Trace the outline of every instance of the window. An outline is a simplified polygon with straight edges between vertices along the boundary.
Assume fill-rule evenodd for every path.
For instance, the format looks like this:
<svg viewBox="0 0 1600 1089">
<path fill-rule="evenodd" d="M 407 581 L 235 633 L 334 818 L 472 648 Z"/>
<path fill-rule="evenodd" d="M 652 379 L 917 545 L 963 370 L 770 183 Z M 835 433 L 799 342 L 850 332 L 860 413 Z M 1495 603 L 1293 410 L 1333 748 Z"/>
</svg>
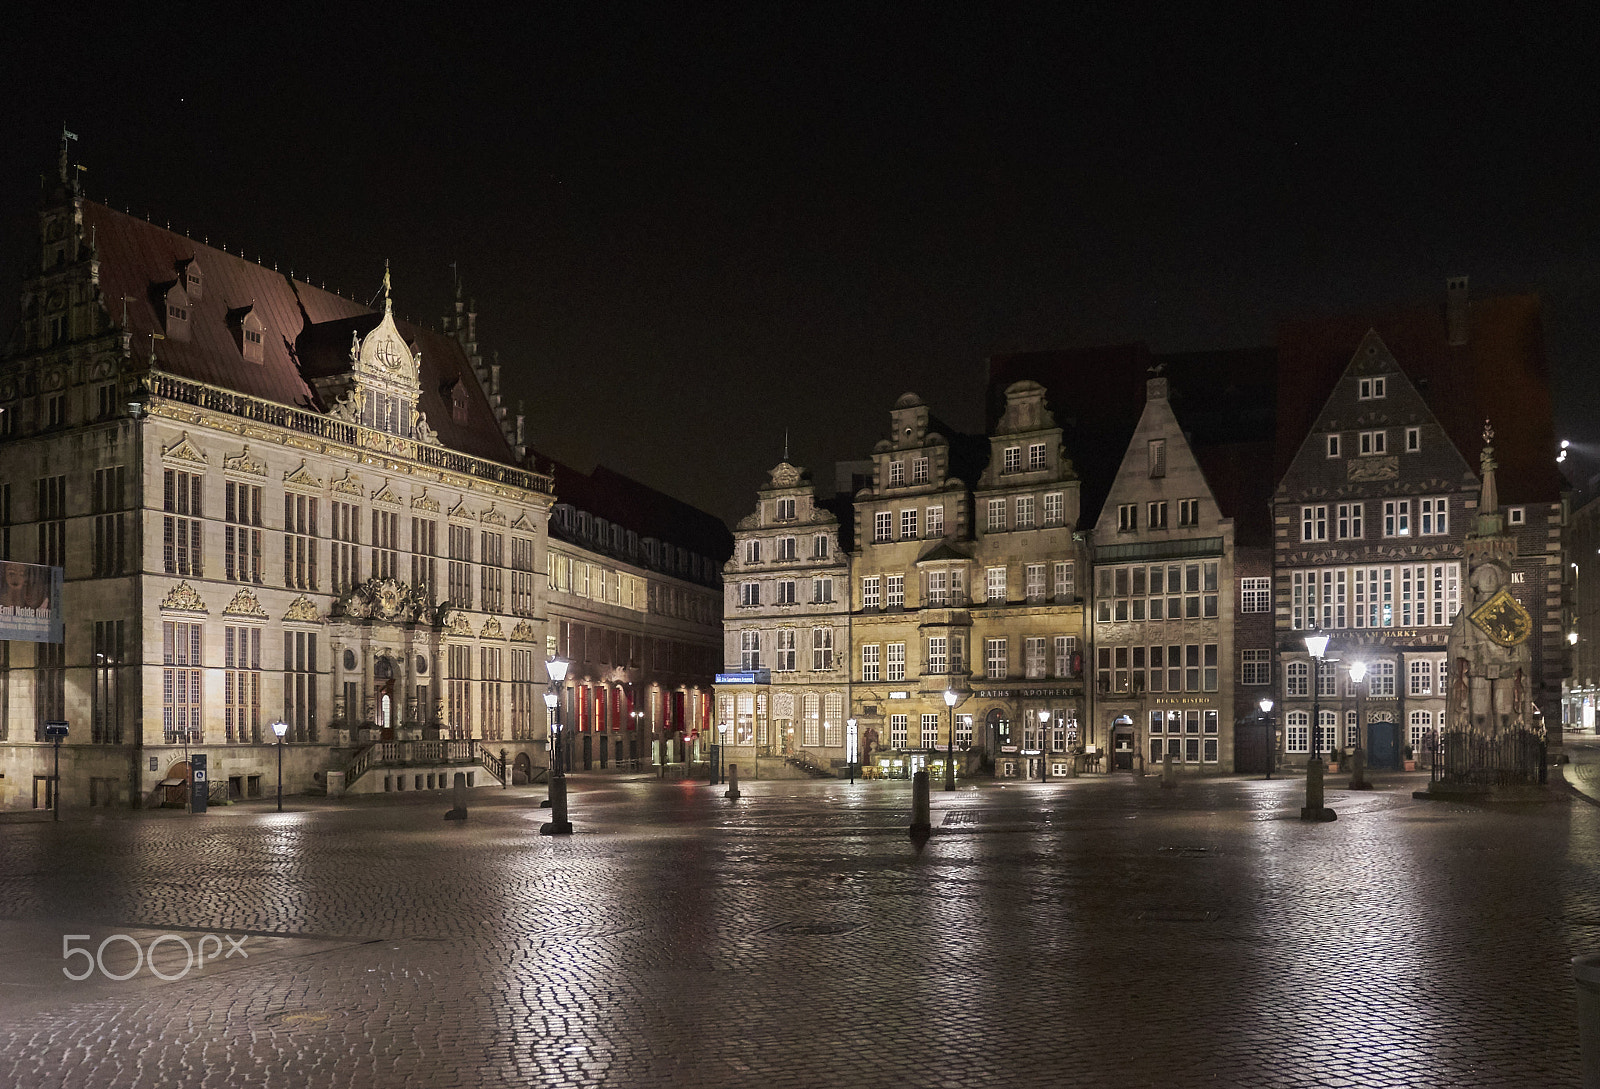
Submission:
<svg viewBox="0 0 1600 1089">
<path fill-rule="evenodd" d="M 1166 439 L 1155 439 L 1148 442 L 1148 477 L 1153 478 L 1164 477 L 1166 465 Z"/>
<path fill-rule="evenodd" d="M 1241 653 L 1241 670 L 1240 679 L 1242 685 L 1259 686 L 1271 684 L 1270 649 L 1243 649 Z"/>
<path fill-rule="evenodd" d="M 905 749 L 908 745 L 908 714 L 891 714 L 890 719 L 890 747 L 896 749 Z"/>
<path fill-rule="evenodd" d="M 1192 527 L 1199 525 L 1199 517 L 1200 503 L 1199 499 L 1192 498 L 1179 500 L 1179 525 L 1183 527 Z"/>
<path fill-rule="evenodd" d="M 1285 695 L 1289 697 L 1303 697 L 1309 695 L 1309 663 L 1302 661 L 1296 661 L 1285 664 Z"/>
<path fill-rule="evenodd" d="M 985 643 L 985 675 L 989 680 L 1004 680 L 1008 675 L 1008 639 L 1003 638 L 986 638 Z"/>
<path fill-rule="evenodd" d="M 286 587 L 293 589 L 317 590 L 317 532 L 318 498 L 285 492 L 284 578 Z M 414 520 L 413 537 L 417 533 Z M 413 584 L 417 582 L 414 571 Z"/>
<path fill-rule="evenodd" d="M 1340 435 L 1336 432 L 1325 436 L 1326 458 L 1337 458 L 1341 457 Z"/>
<path fill-rule="evenodd" d="M 1045 443 L 1031 443 L 1028 448 L 1028 471 L 1035 471 L 1047 469 L 1047 447 Z"/>
<path fill-rule="evenodd" d="M 829 557 L 830 553 L 830 537 L 826 534 L 815 534 L 813 541 L 813 551 L 812 556 L 816 559 L 825 559 Z"/>
<path fill-rule="evenodd" d="M 1364 536 L 1363 517 L 1363 503 L 1342 503 L 1336 505 L 1336 537 L 1343 540 L 1360 539 Z"/>
<path fill-rule="evenodd" d="M 1075 636 L 1059 635 L 1054 637 L 1055 670 L 1054 675 L 1059 678 L 1068 678 L 1076 676 L 1077 668 L 1074 660 L 1077 653 L 1077 641 Z"/>
<path fill-rule="evenodd" d="M 928 571 L 927 580 L 926 603 L 931 606 L 943 606 L 949 604 L 948 571 Z"/>
<path fill-rule="evenodd" d="M 776 520 L 781 521 L 795 520 L 796 514 L 796 503 L 794 498 L 790 497 L 776 499 Z"/>
<path fill-rule="evenodd" d="M 880 605 L 880 578 L 876 576 L 862 577 L 862 609 L 877 609 Z"/>
<path fill-rule="evenodd" d="M 942 505 L 927 507 L 926 512 L 926 534 L 930 537 L 936 537 L 944 535 L 944 509 Z"/>
<path fill-rule="evenodd" d="M 904 574 L 893 574 L 885 576 L 885 607 L 890 608 L 903 608 L 905 603 L 904 598 Z"/>
<path fill-rule="evenodd" d="M 1436 498 L 1423 498 L 1418 500 L 1418 526 L 1420 535 L 1443 535 L 1448 533 L 1448 499 L 1443 497 Z"/>
<path fill-rule="evenodd" d="M 1409 662 L 1409 682 L 1408 693 L 1413 696 L 1422 695 L 1431 695 L 1433 691 L 1433 664 L 1431 660 L 1422 659 Z"/>
<path fill-rule="evenodd" d="M 284 720 L 291 727 L 286 739 L 298 742 L 313 742 L 317 740 L 316 704 L 317 684 L 317 634 L 300 631 L 284 631 Z"/>
<path fill-rule="evenodd" d="M 1302 541 L 1327 541 L 1327 505 L 1310 505 L 1302 507 Z"/>
<path fill-rule="evenodd" d="M 874 644 L 862 645 L 861 652 L 861 678 L 863 682 L 876 682 L 881 679 L 880 666 L 880 646 Z"/>
<path fill-rule="evenodd" d="M 777 672 L 794 672 L 797 668 L 796 633 L 791 629 L 779 629 L 776 634 L 776 646 L 774 667 Z"/>
<path fill-rule="evenodd" d="M 820 702 L 816 693 L 806 693 L 802 700 L 802 721 L 801 744 L 808 747 L 820 744 Z"/>
<path fill-rule="evenodd" d="M 1167 521 L 1168 504 L 1164 501 L 1148 502 L 1147 509 L 1147 526 L 1151 529 L 1167 529 Z"/>
<path fill-rule="evenodd" d="M 905 643 L 887 643 L 886 648 L 886 680 L 890 682 L 896 682 L 905 680 Z"/>
<path fill-rule="evenodd" d="M 472 733 L 471 650 L 468 646 L 447 646 L 447 679 L 446 720 L 451 738 L 469 738 Z M 583 705 L 579 702 L 579 714 L 583 714 Z"/>
<path fill-rule="evenodd" d="M 832 748 L 840 748 L 843 744 L 843 696 L 838 693 L 828 693 L 824 699 L 824 732 L 823 745 Z"/>
<path fill-rule="evenodd" d="M 812 629 L 812 671 L 831 671 L 833 667 L 833 629 L 829 627 L 820 627 Z"/>
<path fill-rule="evenodd" d="M 94 514 L 93 529 L 92 574 L 96 576 L 114 575 L 121 572 L 125 563 L 126 523 L 124 515 L 120 513 L 125 480 L 125 466 L 95 469 L 93 479 L 92 510 Z"/>
<path fill-rule="evenodd" d="M 451 525 L 448 529 L 449 548 L 448 583 L 449 602 L 458 609 L 472 609 L 471 563 L 472 559 L 472 531 L 466 527 Z M 582 568 L 578 592 L 584 596 L 590 596 L 590 568 L 586 563 Z"/>
<path fill-rule="evenodd" d="M 1025 566 L 1025 589 L 1028 601 L 1035 604 L 1043 602 L 1045 597 L 1045 587 L 1046 565 L 1042 563 L 1030 563 Z"/>
<path fill-rule="evenodd" d="M 261 628 L 229 625 L 224 628 L 224 721 L 226 742 L 259 743 L 261 739 L 260 720 L 261 657 L 260 652 Z"/>
<path fill-rule="evenodd" d="M 1007 597 L 1006 576 L 1008 570 L 1004 567 L 990 567 L 985 570 L 985 594 L 987 602 L 996 603 L 1004 603 Z"/>
<path fill-rule="evenodd" d="M 331 504 L 332 522 L 332 559 L 331 588 L 335 594 L 351 589 L 360 581 L 358 545 L 359 525 L 359 508 L 351 504 L 336 501 Z"/>
<path fill-rule="evenodd" d="M 1386 453 L 1386 431 L 1382 430 L 1359 432 L 1359 451 L 1361 455 L 1380 455 Z"/>
<path fill-rule="evenodd" d="M 1425 747 L 1426 735 L 1433 731 L 1434 715 L 1430 710 L 1417 710 L 1411 712 L 1409 718 L 1409 742 L 1415 752 Z M 1441 725 L 1444 718 L 1440 715 Z"/>
<path fill-rule="evenodd" d="M 797 538 L 790 536 L 778 537 L 776 544 L 776 561 L 794 561 L 798 557 L 797 544 Z"/>
<path fill-rule="evenodd" d="M 1309 713 L 1304 711 L 1291 711 L 1285 715 L 1285 750 L 1290 753 L 1309 753 Z"/>
<path fill-rule="evenodd" d="M 201 694 L 201 625 L 197 623 L 163 622 L 163 736 L 166 744 L 197 743 L 203 740 L 200 700 Z"/>
<path fill-rule="evenodd" d="M 744 607 L 758 606 L 760 603 L 759 582 L 753 581 L 746 581 L 739 584 L 739 606 Z"/>
<path fill-rule="evenodd" d="M 1018 473 L 1022 467 L 1022 452 L 1020 446 L 1005 447 L 1003 454 L 1003 473 Z"/>
<path fill-rule="evenodd" d="M 889 464 L 889 486 L 900 486 L 905 484 L 905 463 L 902 461 L 894 461 Z"/>
<path fill-rule="evenodd" d="M 1363 378 L 1358 381 L 1358 400 L 1383 399 L 1386 395 L 1386 378 L 1382 377 Z"/>
<path fill-rule="evenodd" d="M 1420 451 L 1420 427 L 1413 426 L 1406 428 L 1405 435 L 1405 452 L 1410 453 Z"/>
<path fill-rule="evenodd" d="M 987 530 L 992 531 L 1004 530 L 1006 526 L 1006 501 L 1002 499 L 990 499 L 987 504 Z"/>
<path fill-rule="evenodd" d="M 1054 595 L 1058 603 L 1065 603 L 1075 596 L 1075 563 L 1070 561 L 1059 561 L 1054 563 Z"/>
<path fill-rule="evenodd" d="M 1383 502 L 1384 518 L 1383 536 L 1388 537 L 1410 536 L 1410 516 L 1411 504 L 1410 500 L 1387 500 Z"/>
<path fill-rule="evenodd" d="M 760 669 L 760 653 L 759 632 L 754 630 L 740 631 L 740 665 L 741 671 L 752 671 Z"/>
<path fill-rule="evenodd" d="M 1241 613 L 1262 613 L 1269 612 L 1271 608 L 1271 577 L 1249 577 L 1239 579 L 1241 590 Z"/>
<path fill-rule="evenodd" d="M 1118 532 L 1130 532 L 1137 529 L 1137 504 L 1120 504 L 1118 508 Z"/>
<path fill-rule="evenodd" d="M 783 605 L 791 605 L 796 604 L 796 581 L 792 579 L 781 579 L 776 584 L 776 604 Z"/>
<path fill-rule="evenodd" d="M 900 512 L 900 539 L 913 539 L 917 537 L 918 510 L 914 509 L 905 509 Z"/>
<path fill-rule="evenodd" d="M 398 578 L 399 516 L 397 512 L 373 509 L 372 514 L 372 529 L 369 572 L 372 578 Z"/>
<path fill-rule="evenodd" d="M 1044 494 L 1043 505 L 1043 525 L 1048 526 L 1057 526 L 1063 523 L 1063 493 L 1057 492 L 1052 492 Z"/>
<path fill-rule="evenodd" d="M 933 674 L 944 674 L 949 672 L 948 637 L 944 636 L 935 636 L 928 639 L 927 648 L 927 661 L 926 672 Z"/>
<path fill-rule="evenodd" d="M 530 617 L 535 615 L 535 598 L 533 568 L 534 540 L 514 536 L 511 541 L 511 612 L 517 616 Z M 515 722 L 516 708 L 514 703 L 513 710 L 513 732 L 515 736 Z M 417 557 L 413 555 L 413 571 L 415 571 Z"/>
<path fill-rule="evenodd" d="M 1395 665 L 1393 660 L 1376 662 L 1370 667 L 1368 673 L 1369 695 L 1376 697 L 1395 697 Z"/>
<path fill-rule="evenodd" d="M 929 480 L 929 457 L 919 457 L 912 460 L 912 484 L 926 484 Z"/>
<path fill-rule="evenodd" d="M 1509 507 L 1506 511 L 1508 525 L 1521 525 L 1525 524 L 1525 508 L 1521 507 Z"/>
<path fill-rule="evenodd" d="M 874 541 L 882 542 L 891 540 L 892 524 L 892 513 L 888 511 L 879 511 L 874 513 Z"/>
<path fill-rule="evenodd" d="M 1035 528 L 1035 499 L 1031 496 L 1020 496 L 1015 499 L 1015 528 L 1022 529 Z"/>
<path fill-rule="evenodd" d="M 1047 660 L 1047 640 L 1043 637 L 1026 637 L 1024 643 L 1024 658 L 1025 678 L 1030 679 L 1042 679 L 1046 676 Z"/>
<path fill-rule="evenodd" d="M 927 749 L 935 749 L 939 747 L 939 721 L 941 716 L 937 713 L 922 713 L 920 727 L 920 746 Z"/>
<path fill-rule="evenodd" d="M 833 591 L 833 577 L 819 577 L 813 579 L 813 594 L 812 599 L 813 603 L 822 604 L 834 602 Z"/>
<path fill-rule="evenodd" d="M 119 675 L 125 652 L 123 620 L 110 621 L 95 621 L 93 627 L 93 654 L 91 717 L 91 741 L 96 743 L 121 744 L 123 735 Z M 0 699 L 8 695 L 0 685 Z M 0 740 L 5 737 L 4 731 L 0 731 Z M 0 658 L 0 669 L 6 661 Z M 0 727 L 5 721 L 0 717 Z"/>
<path fill-rule="evenodd" d="M 485 646 L 480 648 L 479 662 L 480 666 L 479 704 L 480 718 L 479 730 L 482 740 L 504 740 L 502 657 L 502 648 Z"/>
<path fill-rule="evenodd" d="M 201 475 L 168 469 L 164 471 L 163 557 L 165 573 L 198 576 L 202 575 L 202 506 Z"/>
<path fill-rule="evenodd" d="M 761 542 L 756 539 L 750 539 L 745 542 L 745 563 L 750 564 L 759 563 L 761 560 Z"/>
</svg>

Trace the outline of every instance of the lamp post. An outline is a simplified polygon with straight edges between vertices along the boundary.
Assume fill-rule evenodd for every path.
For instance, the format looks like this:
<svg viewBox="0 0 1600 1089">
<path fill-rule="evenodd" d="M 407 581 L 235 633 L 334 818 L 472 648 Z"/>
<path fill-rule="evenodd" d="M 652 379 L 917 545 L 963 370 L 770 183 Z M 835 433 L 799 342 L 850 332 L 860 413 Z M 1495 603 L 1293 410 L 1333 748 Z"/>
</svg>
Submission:
<svg viewBox="0 0 1600 1089">
<path fill-rule="evenodd" d="M 1328 636 L 1314 630 L 1305 636 L 1306 648 L 1313 662 L 1312 679 L 1313 711 L 1310 736 L 1311 760 L 1320 761 L 1321 740 L 1320 735 L 1320 670 L 1329 640 Z"/>
<path fill-rule="evenodd" d="M 280 720 L 272 723 L 271 727 L 277 739 L 277 748 L 278 752 L 277 763 L 278 767 L 277 784 L 277 812 L 282 812 L 282 758 L 284 741 L 288 728 L 288 724 Z"/>
<path fill-rule="evenodd" d="M 1274 702 L 1269 696 L 1263 696 L 1258 701 L 1258 708 L 1264 720 L 1267 731 L 1268 753 L 1268 765 L 1266 777 L 1270 781 L 1273 766 L 1276 759 L 1276 742 L 1270 717 L 1271 712 L 1274 706 Z"/>
<path fill-rule="evenodd" d="M 1364 714 L 1365 680 L 1368 668 L 1364 661 L 1357 660 L 1351 662 L 1348 668 L 1350 679 L 1356 686 L 1356 698 L 1357 730 L 1355 747 L 1359 749 L 1363 748 L 1362 741 L 1365 735 L 1365 718 Z"/>
<path fill-rule="evenodd" d="M 954 734 L 953 709 L 958 699 L 957 693 L 952 689 L 946 689 L 943 697 L 947 707 L 948 728 L 947 741 L 947 755 L 944 780 L 944 790 L 952 792 L 955 788 L 955 773 L 953 756 Z"/>
<path fill-rule="evenodd" d="M 847 761 L 850 784 L 853 785 L 856 774 L 856 767 L 859 754 L 857 728 L 858 720 L 854 717 L 849 717 L 847 721 Z"/>
<path fill-rule="evenodd" d="M 551 821 L 540 826 L 540 835 L 570 835 L 573 829 L 567 813 L 567 788 L 565 782 L 563 740 L 560 716 L 560 694 L 570 663 L 559 657 L 553 657 L 545 663 L 550 686 L 543 697 L 552 719 L 550 728 L 552 740 L 550 768 L 548 783 Z"/>
<path fill-rule="evenodd" d="M 1042 709 L 1037 712 L 1039 727 L 1039 745 L 1041 760 L 1041 782 L 1048 781 L 1048 754 L 1047 725 L 1052 713 L 1047 709 Z"/>
<path fill-rule="evenodd" d="M 728 723 L 719 721 L 718 727 L 719 739 L 718 781 L 722 782 L 725 778 L 726 772 L 726 760 L 725 756 L 726 740 L 728 732 Z"/>
<path fill-rule="evenodd" d="M 644 715 L 643 711 L 637 708 L 629 712 L 629 716 L 633 721 L 634 735 L 635 739 L 634 744 L 636 745 Z M 634 770 L 638 770 L 637 765 L 637 758 L 636 755 L 633 762 L 635 766 Z"/>
</svg>

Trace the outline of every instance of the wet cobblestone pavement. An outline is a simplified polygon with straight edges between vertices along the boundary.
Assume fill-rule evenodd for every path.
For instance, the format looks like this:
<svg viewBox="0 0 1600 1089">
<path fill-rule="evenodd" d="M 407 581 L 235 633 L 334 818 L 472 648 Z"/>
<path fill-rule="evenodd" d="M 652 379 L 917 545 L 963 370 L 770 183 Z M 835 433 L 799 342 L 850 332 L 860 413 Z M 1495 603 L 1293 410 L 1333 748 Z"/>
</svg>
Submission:
<svg viewBox="0 0 1600 1089">
<path fill-rule="evenodd" d="M 469 821 L 445 823 L 442 793 L 333 804 L 241 805 L 207 814 L 72 814 L 61 823 L 0 823 L 0 1087 L 678 1086 L 1577 1086 L 1578 1060 L 1569 957 L 1600 950 L 1599 807 L 1564 792 L 1549 804 L 1491 809 L 1413 801 L 1413 775 L 1361 796 L 1331 789 L 1336 824 L 1301 824 L 1301 782 L 1213 781 L 1162 791 L 1153 777 L 934 791 L 934 836 L 920 853 L 907 840 L 908 783 L 748 782 L 736 804 L 717 787 L 639 779 L 573 779 L 574 838 L 539 838 L 538 791 L 475 791 Z M 168 983 L 143 970 L 125 982 L 63 979 L 62 936 L 126 934 L 145 945 L 162 933 L 244 935 L 252 957 L 221 960 Z M 182 947 L 163 946 L 162 973 L 179 974 Z"/>
</svg>

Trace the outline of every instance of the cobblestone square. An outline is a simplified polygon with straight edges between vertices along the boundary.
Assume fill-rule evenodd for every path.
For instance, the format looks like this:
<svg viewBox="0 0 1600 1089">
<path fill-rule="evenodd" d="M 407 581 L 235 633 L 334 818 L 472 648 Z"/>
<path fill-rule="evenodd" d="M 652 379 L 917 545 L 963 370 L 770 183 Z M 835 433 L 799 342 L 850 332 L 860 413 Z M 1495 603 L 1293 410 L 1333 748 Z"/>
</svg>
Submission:
<svg viewBox="0 0 1600 1089">
<path fill-rule="evenodd" d="M 62 823 L 0 823 L 0 915 L 9 954 L 0 970 L 0 1085 L 25 1087 L 442 1086 L 1576 1086 L 1579 1060 L 1568 959 L 1600 948 L 1600 887 L 1594 875 L 1600 807 L 1560 790 L 1549 804 L 1491 809 L 1413 801 L 1419 776 L 1397 776 L 1365 795 L 1330 789 L 1336 824 L 1300 823 L 1301 781 L 1207 780 L 1164 790 L 1150 777 L 933 791 L 933 837 L 919 853 L 907 837 L 909 783 L 747 782 L 737 803 L 703 784 L 582 775 L 572 779 L 573 838 L 539 837 L 539 790 L 476 790 L 467 822 L 443 821 L 444 795 L 387 796 L 338 804 L 294 798 L 280 816 L 267 803 L 185 813 L 68 813 Z M 125 981 L 64 978 L 64 934 L 93 952 L 105 941 L 110 974 L 127 974 L 133 947 L 166 934 L 242 938 L 245 953 L 186 972 L 181 943 L 165 941 L 155 976 L 147 965 Z"/>
</svg>

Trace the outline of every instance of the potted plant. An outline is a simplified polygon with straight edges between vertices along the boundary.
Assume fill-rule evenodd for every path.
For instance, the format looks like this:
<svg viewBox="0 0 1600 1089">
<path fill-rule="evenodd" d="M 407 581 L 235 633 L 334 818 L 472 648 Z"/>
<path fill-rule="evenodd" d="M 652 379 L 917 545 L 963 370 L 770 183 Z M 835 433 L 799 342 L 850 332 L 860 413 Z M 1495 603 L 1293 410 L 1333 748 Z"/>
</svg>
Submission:
<svg viewBox="0 0 1600 1089">
<path fill-rule="evenodd" d="M 1338 771 L 1341 763 L 1343 750 L 1338 748 L 1329 751 L 1327 771 L 1331 773 Z"/>
<path fill-rule="evenodd" d="M 1410 744 L 1403 746 L 1403 750 L 1404 771 L 1411 772 L 1416 770 L 1416 762 L 1414 758 L 1414 749 Z"/>
</svg>

